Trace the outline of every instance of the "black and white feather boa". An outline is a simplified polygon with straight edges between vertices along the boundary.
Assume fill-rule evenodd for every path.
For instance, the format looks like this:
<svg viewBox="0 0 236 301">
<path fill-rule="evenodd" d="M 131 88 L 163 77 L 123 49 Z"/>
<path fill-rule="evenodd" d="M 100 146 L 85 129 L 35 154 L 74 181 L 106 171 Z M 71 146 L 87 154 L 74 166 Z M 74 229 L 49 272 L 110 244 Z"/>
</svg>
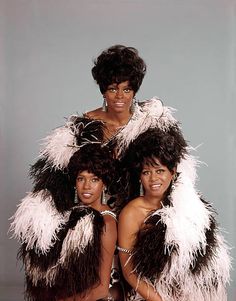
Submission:
<svg viewBox="0 0 236 301">
<path fill-rule="evenodd" d="M 216 224 L 214 211 L 210 205 L 202 200 L 195 188 L 195 184 L 197 176 L 196 169 L 198 162 L 195 157 L 187 153 L 177 166 L 178 180 L 171 193 L 169 203 L 163 204 L 162 208 L 153 213 L 146 221 L 147 227 L 140 231 L 130 259 L 133 263 L 134 270 L 140 278 L 154 286 L 165 301 L 226 301 L 226 285 L 229 281 L 229 272 L 231 264 L 228 248 Z M 172 115 L 174 110 L 163 105 L 159 99 L 155 97 L 135 107 L 134 114 L 129 122 L 116 136 L 118 156 L 122 157 L 129 145 L 141 134 L 152 128 L 159 128 L 165 132 L 171 127 L 180 125 Z M 190 146 L 188 150 L 193 150 Z"/>
<path fill-rule="evenodd" d="M 231 264 L 228 248 L 217 226 L 212 208 L 209 204 L 202 200 L 196 192 L 190 179 L 183 173 L 181 173 L 170 196 L 170 204 L 163 204 L 163 207 L 150 215 L 145 222 L 147 227 L 140 231 L 138 235 L 131 259 L 134 267 L 134 271 L 138 274 L 139 278 L 153 285 L 165 301 L 223 301 L 227 300 L 226 291 L 226 286 L 230 278 L 229 272 Z"/>
<path fill-rule="evenodd" d="M 88 118 L 72 115 L 68 119 L 65 125 L 54 130 L 43 141 L 43 146 L 39 157 L 35 164 L 32 165 L 30 171 L 30 175 L 33 180 L 34 187 L 32 192 L 37 194 L 43 190 L 45 195 L 49 192 L 55 204 L 57 210 L 64 212 L 73 205 L 75 193 L 69 177 L 67 169 L 71 156 L 79 149 L 88 144 L 99 143 L 103 140 L 103 135 L 104 125 L 102 121 L 94 120 Z"/>
<path fill-rule="evenodd" d="M 145 132 L 149 129 L 156 128 L 166 131 L 171 127 L 176 126 L 180 127 L 179 122 L 173 117 L 174 109 L 170 107 L 164 106 L 161 100 L 155 97 L 151 99 L 136 105 L 135 104 L 134 113 L 131 119 L 128 123 L 115 137 L 117 145 L 117 151 L 118 157 L 122 157 L 123 154 L 128 147 L 130 143 L 136 139 L 139 135 Z M 189 154 L 185 156 L 185 157 L 178 166 L 177 172 L 185 173 L 194 185 L 197 177 L 196 171 L 196 167 L 199 163 L 195 157 Z M 193 148 L 189 146 L 189 150 L 193 150 Z"/>
<path fill-rule="evenodd" d="M 21 244 L 19 253 L 19 257 L 23 260 L 26 278 L 26 284 L 25 299 L 31 301 L 50 301 L 78 294 L 83 294 L 99 282 L 99 272 L 101 248 L 101 236 L 103 229 L 104 223 L 102 215 L 97 211 L 91 208 L 83 206 L 76 206 L 69 210 L 63 213 L 58 212 L 50 196 L 46 198 L 41 194 L 45 193 L 42 191 L 37 194 L 28 194 L 21 202 L 13 218 L 10 230 L 13 231 L 13 236 L 17 238 Z"/>
</svg>

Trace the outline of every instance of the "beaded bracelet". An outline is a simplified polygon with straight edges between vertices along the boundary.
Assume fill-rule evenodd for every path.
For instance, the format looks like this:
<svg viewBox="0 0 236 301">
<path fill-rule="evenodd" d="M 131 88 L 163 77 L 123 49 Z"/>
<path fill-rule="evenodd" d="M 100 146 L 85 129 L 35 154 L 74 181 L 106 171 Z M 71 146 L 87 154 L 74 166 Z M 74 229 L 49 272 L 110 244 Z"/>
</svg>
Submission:
<svg viewBox="0 0 236 301">
<path fill-rule="evenodd" d="M 131 254 L 132 253 L 131 250 L 127 249 L 117 246 L 118 251 L 125 252 L 123 253 Z"/>
</svg>

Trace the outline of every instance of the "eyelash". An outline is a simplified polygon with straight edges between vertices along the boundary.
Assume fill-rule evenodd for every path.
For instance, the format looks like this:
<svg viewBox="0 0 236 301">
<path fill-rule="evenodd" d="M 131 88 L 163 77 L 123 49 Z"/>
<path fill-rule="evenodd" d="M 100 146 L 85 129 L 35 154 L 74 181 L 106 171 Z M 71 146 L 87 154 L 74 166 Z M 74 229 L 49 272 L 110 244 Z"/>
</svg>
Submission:
<svg viewBox="0 0 236 301">
<path fill-rule="evenodd" d="M 99 180 L 99 178 L 93 178 L 92 177 L 91 182 L 98 182 Z M 77 181 L 80 182 L 84 180 L 85 179 L 81 177 L 77 177 Z"/>
<path fill-rule="evenodd" d="M 131 88 L 127 88 L 123 90 L 124 93 L 128 93 L 131 92 L 132 89 Z M 115 92 L 116 94 L 117 90 L 116 88 L 109 88 L 108 91 L 111 92 Z"/>
<path fill-rule="evenodd" d="M 166 170 L 162 169 L 159 169 L 155 171 L 157 172 L 155 173 L 160 174 L 162 173 Z M 145 175 L 149 174 L 149 171 L 144 171 L 146 170 L 142 171 L 142 174 Z"/>
</svg>

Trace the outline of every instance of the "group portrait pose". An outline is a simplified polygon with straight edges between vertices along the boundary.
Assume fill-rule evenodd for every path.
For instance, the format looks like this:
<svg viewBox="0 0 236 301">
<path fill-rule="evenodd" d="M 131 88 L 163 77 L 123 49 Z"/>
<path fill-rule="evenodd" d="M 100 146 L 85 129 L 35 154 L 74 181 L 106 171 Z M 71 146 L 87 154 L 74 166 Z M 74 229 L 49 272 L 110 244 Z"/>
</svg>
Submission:
<svg viewBox="0 0 236 301">
<path fill-rule="evenodd" d="M 141 85 L 146 72 L 146 64 L 135 48 L 121 45 L 114 45 L 103 51 L 95 60 L 91 71 L 94 79 L 98 85 L 103 99 L 100 107 L 80 115 L 71 115 L 64 125 L 55 129 L 44 140 L 44 144 L 38 159 L 30 168 L 30 175 L 33 181 L 33 189 L 20 203 L 12 219 L 10 230 L 20 243 L 19 257 L 23 262 L 25 274 L 25 301 L 89 301 L 102 300 L 125 301 L 135 300 L 160 301 L 227 301 L 226 289 L 230 278 L 230 270 L 231 262 L 228 247 L 219 229 L 214 208 L 196 189 L 196 169 L 197 161 L 191 154 L 191 148 L 183 136 L 179 122 L 174 118 L 172 109 L 164 105 L 162 101 L 156 97 L 143 101 L 137 101 L 135 97 Z"/>
</svg>

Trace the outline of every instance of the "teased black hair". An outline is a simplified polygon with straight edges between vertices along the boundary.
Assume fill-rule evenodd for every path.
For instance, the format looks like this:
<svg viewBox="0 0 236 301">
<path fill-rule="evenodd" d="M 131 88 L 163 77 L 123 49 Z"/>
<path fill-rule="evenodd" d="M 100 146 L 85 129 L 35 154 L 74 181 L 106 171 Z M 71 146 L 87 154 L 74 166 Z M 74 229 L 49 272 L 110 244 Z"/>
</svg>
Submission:
<svg viewBox="0 0 236 301">
<path fill-rule="evenodd" d="M 68 171 L 70 179 L 72 185 L 75 186 L 76 180 L 78 173 L 83 171 L 87 171 L 94 174 L 103 181 L 109 193 L 113 194 L 112 188 L 114 183 L 115 177 L 115 161 L 112 153 L 109 148 L 100 144 L 89 144 L 79 149 L 79 150 L 72 156 L 68 165 Z"/>
<path fill-rule="evenodd" d="M 147 131 L 141 134 L 132 142 L 130 144 L 122 160 L 122 165 L 126 175 L 124 178 L 126 179 L 126 190 L 130 190 L 127 193 L 129 199 L 136 198 L 139 194 L 139 189 L 140 185 L 139 181 L 141 172 L 145 163 L 155 164 L 155 158 L 156 158 L 171 171 L 174 169 L 187 152 L 187 143 L 184 138 L 179 127 L 175 124 L 164 131 L 164 130 L 157 128 L 148 129 Z"/>
<path fill-rule="evenodd" d="M 128 47 L 121 45 L 115 45 L 103 51 L 94 61 L 94 66 L 91 71 L 94 79 L 99 86 L 102 95 L 107 89 L 110 84 L 116 83 L 118 84 L 125 81 L 129 81 L 130 86 L 134 91 L 136 93 L 141 85 L 143 79 L 146 72 L 146 65 L 142 58 L 139 55 L 137 49 L 132 47 Z"/>
</svg>

